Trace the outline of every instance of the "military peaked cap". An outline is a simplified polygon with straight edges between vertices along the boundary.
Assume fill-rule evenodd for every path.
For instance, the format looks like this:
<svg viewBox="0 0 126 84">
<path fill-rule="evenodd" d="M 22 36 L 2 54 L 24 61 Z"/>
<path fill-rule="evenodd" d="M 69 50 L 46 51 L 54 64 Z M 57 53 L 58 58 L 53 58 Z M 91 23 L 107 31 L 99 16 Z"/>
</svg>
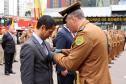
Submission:
<svg viewBox="0 0 126 84">
<path fill-rule="evenodd" d="M 63 23 L 66 23 L 65 20 L 68 14 L 69 14 L 78 9 L 80 9 L 80 2 L 77 2 L 75 3 L 63 10 L 59 12 L 63 17 Z"/>
</svg>

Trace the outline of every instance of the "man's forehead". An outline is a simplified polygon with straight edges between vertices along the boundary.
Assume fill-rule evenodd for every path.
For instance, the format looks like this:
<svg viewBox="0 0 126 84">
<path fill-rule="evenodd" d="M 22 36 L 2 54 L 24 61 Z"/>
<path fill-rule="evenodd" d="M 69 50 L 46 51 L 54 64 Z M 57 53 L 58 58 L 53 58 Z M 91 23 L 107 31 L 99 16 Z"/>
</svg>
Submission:
<svg viewBox="0 0 126 84">
<path fill-rule="evenodd" d="M 53 26 L 49 29 L 47 30 L 52 31 L 56 29 L 56 26 Z"/>
<path fill-rule="evenodd" d="M 52 29 L 56 29 L 56 26 L 52 26 Z"/>
<path fill-rule="evenodd" d="M 74 16 L 70 14 L 66 17 L 65 21 L 69 20 L 70 19 L 72 18 L 70 17 Z"/>
</svg>

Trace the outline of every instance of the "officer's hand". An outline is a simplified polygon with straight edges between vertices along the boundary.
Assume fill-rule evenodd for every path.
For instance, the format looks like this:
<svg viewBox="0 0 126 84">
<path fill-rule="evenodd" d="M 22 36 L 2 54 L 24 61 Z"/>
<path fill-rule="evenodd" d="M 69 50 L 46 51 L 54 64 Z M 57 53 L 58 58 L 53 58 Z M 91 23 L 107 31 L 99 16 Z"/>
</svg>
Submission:
<svg viewBox="0 0 126 84">
<path fill-rule="evenodd" d="M 55 51 L 53 52 L 58 53 L 62 53 L 62 49 L 55 49 Z"/>
</svg>

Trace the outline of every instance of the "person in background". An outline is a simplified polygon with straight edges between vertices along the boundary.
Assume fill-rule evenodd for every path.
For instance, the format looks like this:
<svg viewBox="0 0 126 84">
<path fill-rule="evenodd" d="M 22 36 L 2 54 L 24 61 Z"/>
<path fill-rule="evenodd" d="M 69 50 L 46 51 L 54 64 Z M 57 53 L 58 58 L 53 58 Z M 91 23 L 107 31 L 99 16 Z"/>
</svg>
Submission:
<svg viewBox="0 0 126 84">
<path fill-rule="evenodd" d="M 126 31 L 124 31 L 124 48 L 122 49 L 125 49 L 126 41 Z"/>
<path fill-rule="evenodd" d="M 55 39 L 55 43 L 56 49 L 70 49 L 73 41 L 74 37 L 73 33 L 69 30 L 72 30 L 67 27 L 66 26 L 65 24 L 62 29 L 58 31 L 57 35 Z M 74 84 L 75 74 L 77 74 L 73 71 L 68 71 L 68 70 L 61 67 L 62 66 L 57 65 L 56 67 L 58 82 L 58 84 Z"/>
<path fill-rule="evenodd" d="M 15 46 L 15 42 L 13 36 L 14 29 L 12 25 L 12 21 L 10 19 L 7 24 L 9 29 L 8 30 L 3 36 L 2 41 L 2 47 L 4 51 L 4 55 L 5 65 L 5 75 L 15 74 L 15 72 L 13 72 L 12 67 L 14 56 L 16 50 Z"/>
<path fill-rule="evenodd" d="M 15 41 L 15 45 L 17 45 L 17 39 L 16 32 L 17 34 L 16 30 L 12 33 L 13 37 L 14 41 Z M 18 62 L 16 59 L 17 52 L 15 52 L 13 62 Z"/>
<path fill-rule="evenodd" d="M 0 43 L 0 65 L 3 65 L 3 59 L 4 55 L 3 50 L 1 45 L 1 41 Z M 1 37 L 1 34 L 0 36 Z M 0 38 L 0 39 L 1 39 L 2 38 Z"/>
<path fill-rule="evenodd" d="M 27 30 L 23 31 L 23 32 L 20 38 L 20 43 L 23 43 L 27 41 L 32 35 L 33 31 L 33 27 L 30 25 L 29 25 Z"/>
<path fill-rule="evenodd" d="M 4 52 L 2 46 L 2 39 L 3 35 L 7 32 L 6 31 L 5 29 L 2 29 L 0 36 L 0 65 L 3 65 L 4 61 Z"/>
</svg>

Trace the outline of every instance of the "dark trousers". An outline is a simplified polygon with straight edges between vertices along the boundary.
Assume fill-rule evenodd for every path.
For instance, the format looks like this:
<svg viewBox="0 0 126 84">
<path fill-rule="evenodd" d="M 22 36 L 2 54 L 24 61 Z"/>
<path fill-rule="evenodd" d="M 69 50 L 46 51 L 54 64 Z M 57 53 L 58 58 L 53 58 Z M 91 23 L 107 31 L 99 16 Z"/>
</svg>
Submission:
<svg viewBox="0 0 126 84">
<path fill-rule="evenodd" d="M 6 53 L 4 52 L 5 65 L 5 73 L 11 73 L 12 71 L 12 66 L 14 55 L 14 53 Z"/>
<path fill-rule="evenodd" d="M 65 77 L 60 74 L 57 75 L 58 83 L 59 84 L 74 84 L 75 75 L 73 74 L 69 74 L 66 76 Z"/>
</svg>

